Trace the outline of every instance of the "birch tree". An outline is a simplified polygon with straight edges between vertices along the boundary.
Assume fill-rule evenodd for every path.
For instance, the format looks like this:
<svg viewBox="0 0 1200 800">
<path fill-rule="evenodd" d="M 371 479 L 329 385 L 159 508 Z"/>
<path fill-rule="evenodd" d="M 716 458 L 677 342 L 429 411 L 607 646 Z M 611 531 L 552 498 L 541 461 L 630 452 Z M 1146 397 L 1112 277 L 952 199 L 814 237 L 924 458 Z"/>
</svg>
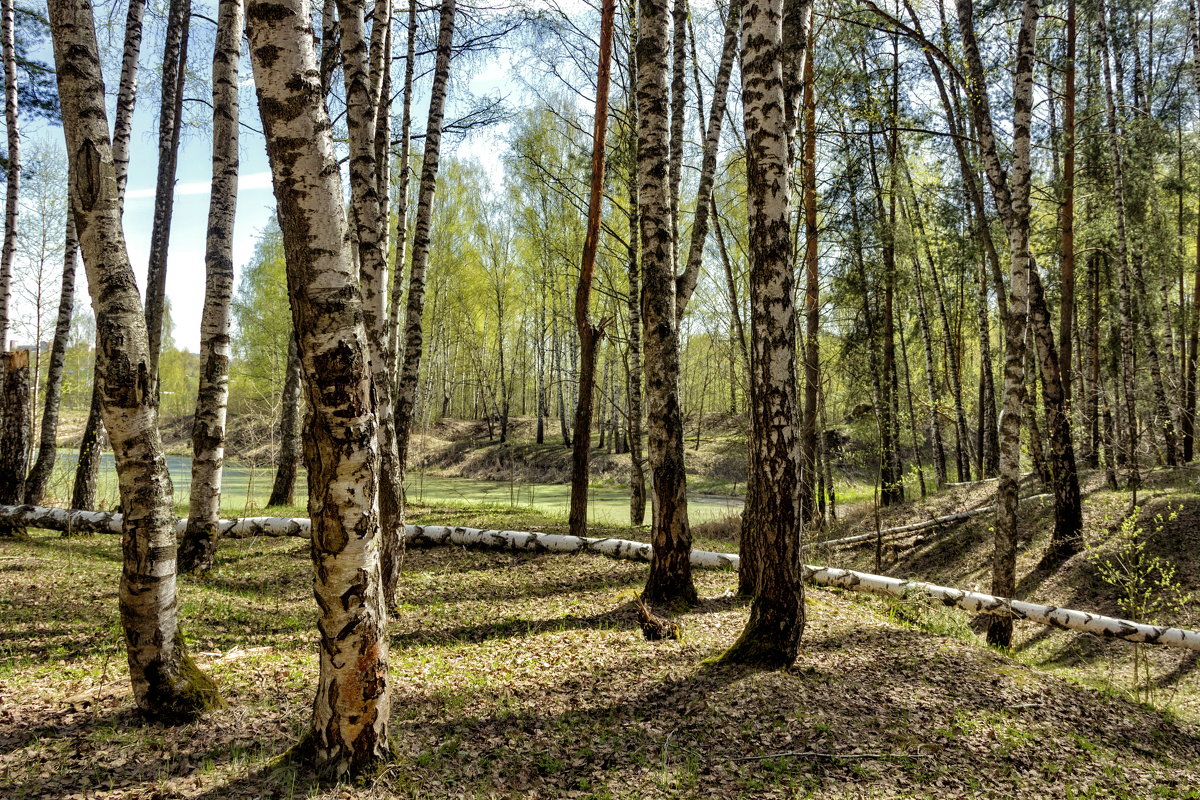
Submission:
<svg viewBox="0 0 1200 800">
<path fill-rule="evenodd" d="M 403 355 L 400 360 L 395 401 L 395 421 L 398 463 L 405 466 L 415 409 L 418 380 L 423 347 L 423 323 L 426 271 L 429 257 L 431 220 L 437 179 L 445 104 L 450 73 L 457 0 L 441 0 L 435 67 L 427 120 L 420 178 L 405 310 Z"/>
<path fill-rule="evenodd" d="M 799 416 L 796 303 L 791 232 L 791 154 L 783 75 L 783 25 L 785 0 L 744 0 L 742 31 L 742 80 L 746 142 L 750 256 L 751 361 L 750 382 L 750 469 L 742 530 L 753 529 L 760 549 L 750 617 L 740 637 L 722 657 L 722 661 L 785 669 L 795 661 L 805 624 L 804 590 L 802 585 Z M 808 19 L 807 10 L 801 10 L 800 19 Z"/>
<path fill-rule="evenodd" d="M 145 295 L 145 314 L 148 327 L 152 377 L 157 387 L 158 365 L 163 333 L 163 321 L 166 297 L 166 275 L 173 211 L 178 154 L 182 129 L 182 108 L 191 18 L 191 0 L 171 0 L 168 13 L 167 32 L 163 53 L 161 99 L 159 111 L 158 160 L 154 209 Z"/>
<path fill-rule="evenodd" d="M 205 258 L 206 276 L 205 298 L 201 321 L 200 376 L 192 435 L 193 456 L 188 521 L 180 553 L 180 569 L 185 572 L 210 569 L 215 554 L 220 507 L 228 398 L 231 312 L 234 275 L 233 242 L 239 164 L 238 143 L 238 73 L 243 25 L 242 0 L 220 0 L 212 70 L 213 99 L 212 178 Z"/>
<path fill-rule="evenodd" d="M 974 26 L 973 0 L 957 0 L 957 13 L 970 75 L 969 95 L 986 157 L 987 173 L 1001 217 L 1006 219 L 1010 256 L 1009 294 L 1005 322 L 1005 363 L 1004 402 L 1000 425 L 1000 463 L 996 526 L 993 551 L 992 588 L 995 594 L 1012 598 L 1015 588 L 1018 495 L 1020 476 L 1020 436 L 1025 387 L 1026 335 L 1031 264 L 1030 235 L 1031 130 L 1034 52 L 1039 9 L 1037 0 L 1024 0 L 1017 44 L 1017 56 L 1013 94 L 1013 160 L 1006 176 L 998 160 L 992 118 Z M 1011 643 L 1012 619 L 996 618 L 989 621 L 988 643 L 1004 647 Z"/>
<path fill-rule="evenodd" d="M 310 9 L 307 0 L 249 0 L 247 11 L 250 53 L 283 236 L 294 327 L 312 416 L 305 440 L 305 459 L 309 474 L 314 592 L 319 610 L 320 654 L 318 683 L 310 726 L 301 746 L 323 773 L 335 777 L 365 773 L 389 755 L 387 736 L 389 712 L 386 624 L 379 559 L 378 446 L 370 346 L 364 326 L 358 272 L 351 258 L 339 173 L 314 50 Z"/>
<path fill-rule="evenodd" d="M 688 556 L 692 543 L 687 514 L 686 478 L 684 469 L 683 418 L 679 392 L 679 342 L 676 316 L 675 233 L 670 185 L 670 151 L 668 135 L 667 40 L 668 5 L 664 0 L 639 0 L 638 31 L 635 55 L 637 73 L 639 214 L 641 247 L 642 311 L 646 371 L 647 449 L 654 497 L 651 534 L 654 556 L 644 596 L 648 601 L 663 604 L 694 603 L 697 599 Z"/>
<path fill-rule="evenodd" d="M 3 62 L 5 98 L 5 116 L 7 139 L 6 187 L 3 243 L 0 247 L 0 352 L 7 351 L 9 342 L 11 289 L 13 265 L 17 244 L 19 209 L 18 203 L 21 173 L 18 91 L 16 59 L 15 18 L 15 0 L 1 0 L 0 5 L 0 52 Z"/>
<path fill-rule="evenodd" d="M 363 321 L 370 346 L 370 362 L 376 396 L 380 455 L 379 494 L 384 603 L 393 606 L 399 567 L 399 538 L 403 523 L 403 469 L 398 456 L 393 417 L 391 360 L 387 351 L 387 252 L 386 191 L 381 192 L 376 134 L 382 101 L 382 62 L 372 65 L 366 37 L 364 0 L 341 0 L 338 4 L 341 49 L 347 101 L 347 121 L 350 143 L 351 234 L 354 241 L 363 296 Z M 378 17 L 374 28 L 378 32 L 391 23 Z M 375 44 L 377 55 L 384 44 Z M 377 4 L 376 15 L 385 11 Z"/>
<path fill-rule="evenodd" d="M 115 168 L 105 109 L 104 87 L 90 0 L 51 0 L 49 7 L 71 181 L 69 195 L 97 322 L 99 392 L 104 421 L 113 445 L 123 514 L 123 566 L 120 584 L 120 607 L 134 699 L 140 711 L 154 719 L 189 718 L 220 703 L 214 684 L 189 658 L 180 626 L 176 593 L 176 536 L 169 475 L 158 430 L 146 324 L 122 229 Z"/>
</svg>

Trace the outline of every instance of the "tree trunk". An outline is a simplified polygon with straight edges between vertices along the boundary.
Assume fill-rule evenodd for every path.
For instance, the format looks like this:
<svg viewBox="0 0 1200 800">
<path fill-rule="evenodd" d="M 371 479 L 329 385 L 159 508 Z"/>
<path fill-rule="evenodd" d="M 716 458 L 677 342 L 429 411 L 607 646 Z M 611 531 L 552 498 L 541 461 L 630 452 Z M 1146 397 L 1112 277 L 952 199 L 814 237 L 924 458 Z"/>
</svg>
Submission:
<svg viewBox="0 0 1200 800">
<path fill-rule="evenodd" d="M 185 85 L 189 34 L 191 18 L 191 0 L 170 0 L 166 40 L 164 46 L 160 109 L 159 114 L 158 167 L 155 195 L 155 202 L 145 296 L 145 314 L 149 339 L 149 365 L 153 394 L 158 395 L 158 367 L 161 349 L 163 319 L 165 304 L 166 275 L 182 119 L 183 90 Z"/>
<path fill-rule="evenodd" d="M 306 0 L 250 0 L 247 11 L 250 53 L 280 213 L 294 326 L 312 414 L 305 438 L 305 459 L 309 474 L 315 594 L 319 609 L 320 671 L 310 728 L 305 743 L 321 773 L 338 778 L 370 771 L 390 754 L 387 736 L 389 712 L 386 624 L 379 557 L 378 446 L 370 345 L 364 325 L 358 270 L 349 257 L 349 236 L 342 208 L 342 190 L 313 49 L 309 8 Z"/>
<path fill-rule="evenodd" d="M 3 393 L 4 403 L 0 408 L 0 504 L 9 505 L 25 504 L 25 487 L 31 431 L 30 408 L 31 376 L 28 350 L 0 353 L 0 389 Z M 0 522 L 0 537 L 25 537 L 25 529 L 23 525 Z"/>
<path fill-rule="evenodd" d="M 655 551 L 649 578 L 643 594 L 647 601 L 663 604 L 693 604 L 697 599 L 688 557 L 691 546 L 683 455 L 683 419 L 679 393 L 679 341 L 675 312 L 674 221 L 672 217 L 669 180 L 668 106 L 666 56 L 667 3 L 663 0 L 639 0 L 638 35 L 636 46 L 638 123 L 638 169 L 643 285 L 641 306 L 645 341 L 648 450 L 654 496 L 651 537 Z"/>
<path fill-rule="evenodd" d="M 643 380 L 641 303 L 642 299 L 641 269 L 639 264 L 640 216 L 638 190 L 639 169 L 638 146 L 638 103 L 634 101 L 627 103 L 627 131 L 631 140 L 629 149 L 631 154 L 626 182 L 628 236 L 626 267 L 628 284 L 627 309 L 629 328 L 627 350 L 628 369 L 627 402 L 627 432 L 630 460 L 630 525 L 638 526 L 644 525 L 646 502 L 645 461 L 643 447 Z M 636 24 L 636 19 L 630 21 L 630 48 L 626 56 L 629 78 L 627 97 L 636 98 L 637 91 Z"/>
<path fill-rule="evenodd" d="M 740 637 L 721 659 L 727 662 L 752 664 L 785 669 L 795 661 L 806 620 L 800 556 L 802 521 L 799 490 L 800 459 L 798 390 L 796 364 L 797 344 L 796 301 L 792 259 L 789 140 L 782 69 L 782 24 L 785 0 L 745 0 L 742 35 L 742 71 L 746 141 L 751 271 L 751 391 L 750 476 L 742 529 L 754 528 L 761 551 L 750 617 Z"/>
<path fill-rule="evenodd" d="M 615 0 L 604 0 L 601 13 L 597 81 L 592 148 L 590 189 L 586 232 L 575 298 L 575 318 L 581 349 L 578 398 L 575 414 L 569 517 L 569 529 L 572 535 L 586 535 L 589 464 L 597 353 L 606 322 L 594 323 L 591 318 L 590 302 L 602 213 L 606 139 L 613 30 L 615 14 Z"/>
<path fill-rule="evenodd" d="M 68 213 L 65 233 L 63 271 L 57 320 L 45 387 L 44 406 L 37 459 L 29 473 L 25 487 L 25 502 L 36 505 L 42 502 L 56 460 L 57 448 L 57 435 L 66 349 L 69 338 L 75 295 L 75 277 L 78 258 L 78 241 L 72 216 Z"/>
<path fill-rule="evenodd" d="M 398 464 L 405 464 L 412 429 L 423 343 L 423 323 L 425 284 L 430 242 L 430 228 L 437 178 L 445 103 L 451 64 L 451 54 L 456 12 L 456 0 L 441 0 L 436 60 L 431 93 L 420 179 L 406 305 L 404 345 L 397 385 L 394 420 Z"/>
<path fill-rule="evenodd" d="M 5 115 L 7 135 L 7 154 L 4 235 L 0 258 L 0 352 L 7 351 L 9 345 L 10 323 L 10 302 L 13 265 L 17 248 L 20 174 L 21 170 L 18 93 L 15 34 L 15 0 L 1 0 L 0 5 L 0 49 L 2 47 L 5 91 Z"/>
<path fill-rule="evenodd" d="M 933 350 L 919 257 L 914 254 L 913 262 L 918 316 L 924 350 L 927 392 L 930 409 L 930 425 L 935 471 L 938 489 L 943 488 L 947 481 L 947 470 L 945 450 L 938 411 L 938 394 L 934 369 Z"/>
<path fill-rule="evenodd" d="M 276 473 L 267 506 L 294 506 L 294 490 L 298 464 L 301 454 L 301 364 L 294 334 L 289 337 L 288 356 L 285 381 L 281 399 L 280 442 Z"/>
<path fill-rule="evenodd" d="M 97 503 L 97 483 L 102 455 L 101 441 L 102 425 L 100 386 L 101 378 L 99 370 L 99 340 L 97 335 L 96 353 L 97 361 L 93 371 L 93 387 L 89 405 L 89 411 L 81 441 L 77 461 L 70 504 L 73 509 L 94 510 Z"/>
<path fill-rule="evenodd" d="M 400 356 L 399 341 L 404 294 L 404 279 L 408 225 L 408 216 L 411 170 L 411 126 L 417 16 L 416 0 L 410 0 L 409 9 L 403 92 L 404 97 L 401 121 L 399 171 L 399 185 L 396 198 L 396 234 L 391 287 L 388 351 L 393 360 L 391 368 L 394 373 L 398 373 L 398 366 L 394 361 Z M 406 469 L 406 464 L 399 459 L 400 470 Z M 397 459 L 401 457 L 397 438 Z M 398 385 L 394 374 L 393 386 Z"/>
<path fill-rule="evenodd" d="M 1134 367 L 1134 340 L 1129 248 L 1127 232 L 1123 161 L 1119 141 L 1116 112 L 1111 83 L 1112 79 L 1105 5 L 1101 0 L 1097 10 L 1096 22 L 1102 63 L 1109 151 L 1112 162 L 1113 178 L 1113 197 L 1117 227 L 1117 254 L 1120 319 L 1119 329 L 1121 386 L 1124 396 L 1126 420 L 1125 441 L 1128 486 L 1135 492 L 1141 483 L 1137 457 L 1137 416 Z"/>
<path fill-rule="evenodd" d="M 1020 434 L 1025 386 L 1026 335 L 1031 261 L 1030 246 L 1030 190 L 1031 168 L 1030 150 L 1034 54 L 1038 11 L 1038 0 L 1024 0 L 1017 45 L 1013 97 L 1013 159 L 1007 174 L 999 163 L 985 75 L 973 24 L 974 10 L 972 0 L 957 0 L 957 11 L 971 83 L 969 94 L 997 209 L 1007 225 L 1010 253 L 1010 293 L 1005 321 L 1005 398 L 1000 424 L 1000 462 L 996 526 L 993 556 L 992 583 L 994 593 L 1010 598 L 1015 590 L 1018 491 L 1020 476 Z M 989 623 L 988 643 L 1006 648 L 1011 643 L 1012 620 L 997 618 Z"/>
<path fill-rule="evenodd" d="M 1038 604 L 922 582 L 822 566 L 803 565 L 803 579 L 822 586 L 904 599 L 920 594 L 947 606 L 972 612 L 1036 622 L 1059 629 L 1080 631 L 1105 638 L 1200 651 L 1200 632 L 1166 626 L 1144 624 L 1066 608 Z M 653 556 L 647 543 L 613 538 L 584 538 L 536 532 L 487 530 L 465 527 L 437 526 L 406 526 L 405 541 L 415 546 L 483 547 L 497 550 L 542 553 L 590 553 L 623 560 L 648 562 Z M 120 532 L 121 515 L 28 506 L 0 506 L 0 518 L 46 529 L 106 534 Z M 222 537 L 235 538 L 266 536 L 310 536 L 311 520 L 300 518 L 243 518 L 222 521 Z M 738 556 L 727 553 L 693 550 L 690 563 L 697 568 L 724 571 L 739 567 Z"/>
<path fill-rule="evenodd" d="M 113 155 L 119 196 L 122 207 L 127 180 L 133 117 L 137 97 L 140 49 L 142 43 L 145 0 L 128 0 L 122 61 L 117 97 L 113 133 Z"/>
<path fill-rule="evenodd" d="M 1066 61 L 1064 73 L 1063 108 L 1063 195 L 1060 216 L 1061 230 L 1059 336 L 1058 350 L 1064 402 L 1067 406 L 1067 417 L 1069 425 L 1073 368 L 1072 361 L 1072 334 L 1075 317 L 1075 253 L 1074 246 L 1076 126 L 1075 121 L 1076 89 L 1076 0 L 1067 0 L 1066 37 Z"/>
<path fill-rule="evenodd" d="M 707 125 L 702 132 L 704 141 L 696 206 L 693 219 L 688 253 L 684 270 L 677 280 L 676 295 L 676 318 L 681 320 L 698 281 L 713 203 L 712 193 L 716 170 L 718 152 L 734 58 L 737 49 L 740 14 L 740 0 L 732 0 L 726 16 L 721 57 L 713 91 L 713 100 L 709 112 Z M 697 98 L 702 97 L 700 84 L 697 79 Z M 676 0 L 676 6 L 686 8 L 683 0 Z"/>
<path fill-rule="evenodd" d="M 817 424 L 820 381 L 820 330 L 819 267 L 816 174 L 816 105 L 813 57 L 806 57 L 804 61 L 803 82 L 803 137 L 802 185 L 805 232 L 805 275 L 804 404 L 801 431 L 801 481 L 800 488 L 803 519 L 807 521 L 821 518 L 824 514 L 814 513 L 815 505 L 824 505 L 823 500 L 816 504 L 814 496 L 817 484 L 818 462 Z M 810 18 L 807 22 L 808 33 L 807 54 L 813 54 L 814 34 Z"/>
<path fill-rule="evenodd" d="M 400 564 L 400 534 L 403 524 L 403 471 L 397 448 L 393 415 L 391 358 L 387 352 L 387 224 L 379 224 L 386 214 L 380 189 L 376 133 L 381 101 L 383 56 L 377 52 L 378 66 L 369 62 L 365 24 L 365 0 L 338 0 L 341 51 L 347 101 L 347 124 L 350 143 L 351 239 L 356 243 L 364 325 L 369 345 L 370 367 L 375 393 L 378 446 L 380 453 L 378 496 L 381 532 L 380 556 L 385 607 L 393 608 Z M 382 37 L 377 50 L 385 49 L 386 38 L 381 31 L 391 20 L 377 19 L 374 27 Z M 376 14 L 384 15 L 383 9 L 376 7 Z"/>
<path fill-rule="evenodd" d="M 179 623 L 176 590 L 176 536 L 171 483 L 157 425 L 157 411 L 146 324 L 134 275 L 126 250 L 105 108 L 104 86 L 90 0 L 51 0 L 49 8 L 71 181 L 69 194 L 97 321 L 99 380 L 102 413 L 114 450 L 123 514 L 123 563 L 119 599 L 134 698 L 139 710 L 154 719 L 188 718 L 221 702 L 213 683 L 188 657 Z"/>
<path fill-rule="evenodd" d="M 1198 211 L 1196 233 L 1196 257 L 1191 310 L 1188 321 L 1184 395 L 1182 456 L 1185 463 L 1189 463 L 1193 460 L 1196 425 L 1197 385 L 1197 366 L 1200 359 L 1200 211 Z M 1197 96 L 1200 100 L 1200 17 L 1197 13 L 1195 0 L 1188 0 L 1190 35 L 1193 48 L 1193 76 Z"/>
<path fill-rule="evenodd" d="M 213 96 L 212 177 L 205 258 L 206 282 L 199 353 L 200 373 L 192 436 L 193 453 L 188 521 L 180 550 L 179 566 L 182 572 L 210 570 L 216 551 L 225 443 L 229 374 L 231 309 L 234 279 L 233 242 L 239 164 L 238 143 L 238 70 L 244 21 L 242 0 L 223 0 L 219 3 L 217 32 L 212 69 Z"/>
</svg>

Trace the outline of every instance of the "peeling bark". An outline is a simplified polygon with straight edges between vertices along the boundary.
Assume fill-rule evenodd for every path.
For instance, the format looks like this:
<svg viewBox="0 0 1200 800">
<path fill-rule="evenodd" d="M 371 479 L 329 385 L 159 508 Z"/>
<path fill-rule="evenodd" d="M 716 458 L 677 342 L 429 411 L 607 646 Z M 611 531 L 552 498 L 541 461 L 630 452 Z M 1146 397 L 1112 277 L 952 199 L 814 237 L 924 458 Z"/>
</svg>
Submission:
<svg viewBox="0 0 1200 800">
<path fill-rule="evenodd" d="M 90 0 L 51 0 L 49 8 L 71 184 L 69 194 L 97 322 L 97 375 L 102 414 L 112 442 L 123 511 L 123 566 L 119 594 L 121 615 L 134 698 L 140 711 L 155 719 L 187 718 L 221 703 L 212 682 L 188 657 L 179 625 L 176 591 L 176 540 L 171 483 L 157 426 L 157 410 L 145 317 L 125 242 L 105 108 L 103 80 Z"/>
<path fill-rule="evenodd" d="M 683 421 L 679 392 L 679 347 L 676 310 L 675 239 L 670 188 L 671 176 L 668 134 L 667 51 L 667 0 L 639 0 L 638 35 L 636 44 L 638 125 L 638 169 L 643 287 L 641 305 L 645 345 L 648 450 L 653 493 L 652 532 L 655 554 L 644 596 L 648 602 L 663 605 L 696 602 L 697 596 L 690 570 L 691 531 L 688 523 L 683 438 Z"/>
<path fill-rule="evenodd" d="M 398 455 L 392 404 L 392 358 L 387 349 L 387 253 L 386 192 L 380 193 L 380 170 L 387 167 L 379 163 L 377 125 L 385 110 L 380 108 L 386 38 L 381 30 L 391 22 L 377 19 L 373 36 L 380 39 L 369 54 L 365 30 L 365 0 L 338 0 L 342 61 L 347 101 L 347 121 L 350 143 L 351 234 L 356 245 L 362 300 L 363 321 L 370 348 L 370 365 L 374 388 L 380 457 L 378 497 L 382 538 L 380 552 L 384 601 L 388 608 L 394 606 L 400 563 L 399 531 L 403 525 L 403 469 Z M 383 16 L 386 7 L 376 4 L 375 14 Z"/>
<path fill-rule="evenodd" d="M 375 399 L 372 383 L 371 356 L 356 268 L 350 258 L 349 237 L 342 206 L 342 189 L 314 51 L 310 9 L 306 0 L 252 0 L 246 6 L 251 58 L 282 229 L 293 320 L 311 412 L 304 448 L 309 477 L 315 596 L 319 611 L 320 650 L 319 677 L 310 726 L 302 746 L 323 774 L 336 777 L 366 773 L 390 755 L 387 735 L 389 712 L 386 624 L 379 556 L 378 447 Z"/>
<path fill-rule="evenodd" d="M 724 661 L 784 669 L 794 663 L 805 624 L 804 592 L 800 571 L 801 535 L 799 405 L 796 362 L 797 348 L 796 298 L 790 224 L 792 143 L 785 111 L 786 97 L 783 70 L 783 0 L 745 0 L 742 33 L 742 71 L 749 213 L 751 342 L 750 394 L 751 426 L 749 445 L 751 460 L 742 530 L 753 529 L 760 550 L 750 616 L 742 635 L 722 657 Z"/>
</svg>

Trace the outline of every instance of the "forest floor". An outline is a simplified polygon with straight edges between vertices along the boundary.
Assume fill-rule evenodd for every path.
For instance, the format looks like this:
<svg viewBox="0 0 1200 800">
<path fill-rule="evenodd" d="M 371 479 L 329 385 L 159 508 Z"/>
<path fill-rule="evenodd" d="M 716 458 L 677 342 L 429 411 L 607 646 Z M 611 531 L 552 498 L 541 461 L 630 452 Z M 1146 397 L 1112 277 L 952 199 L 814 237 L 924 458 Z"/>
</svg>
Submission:
<svg viewBox="0 0 1200 800">
<path fill-rule="evenodd" d="M 190 648 L 220 685 L 228 706 L 191 725 L 164 727 L 141 723 L 129 698 L 115 594 L 121 558 L 117 536 L 67 538 L 35 531 L 29 541 L 0 541 L 0 797 L 90 798 L 741 798 L 1200 798 L 1200 688 L 1195 653 L 1146 648 L 1156 689 L 1150 704 L 1131 700 L 1126 671 L 1135 647 L 1018 623 L 1016 646 L 1007 654 L 984 647 L 961 611 L 814 587 L 808 591 L 808 623 L 799 662 L 785 674 L 706 665 L 735 639 L 749 612 L 730 572 L 697 573 L 702 605 L 679 616 L 683 641 L 646 642 L 630 604 L 646 578 L 646 565 L 591 556 L 497 552 L 448 547 L 407 551 L 397 618 L 390 625 L 394 761 L 369 785 L 319 787 L 310 774 L 278 759 L 306 725 L 316 669 L 308 544 L 295 538 L 225 541 L 210 575 L 180 581 L 182 616 Z M 988 521 L 980 519 L 887 551 L 882 571 L 983 588 Z M 1036 574 L 1048 509 L 1023 505 L 1022 589 L 1027 596 L 1110 613 L 1114 604 L 1083 555 L 1047 575 Z M 1183 505 L 1175 521 L 1150 537 L 1156 548 L 1172 551 L 1189 582 L 1200 576 L 1195 478 L 1150 472 L 1149 503 Z M 507 508 L 413 508 L 412 522 L 559 531 L 563 521 Z M 988 485 L 957 490 L 889 512 L 884 523 L 988 503 Z M 1127 496 L 1087 484 L 1088 537 L 1099 542 Z M 811 547 L 807 561 L 873 568 L 873 550 L 823 552 Z M 699 528 L 697 547 L 736 550 L 726 528 Z M 868 513 L 857 506 L 840 526 L 860 532 Z M 644 531 L 613 527 L 596 534 L 642 538 Z M 1193 602 L 1180 624 L 1200 625 Z"/>
</svg>

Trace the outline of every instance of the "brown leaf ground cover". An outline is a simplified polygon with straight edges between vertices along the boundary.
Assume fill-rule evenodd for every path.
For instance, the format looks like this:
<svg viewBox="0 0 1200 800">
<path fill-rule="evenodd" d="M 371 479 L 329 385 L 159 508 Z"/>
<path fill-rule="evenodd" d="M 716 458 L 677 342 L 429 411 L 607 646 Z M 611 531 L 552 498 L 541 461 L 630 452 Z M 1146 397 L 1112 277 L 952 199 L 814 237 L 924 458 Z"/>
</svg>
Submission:
<svg viewBox="0 0 1200 800">
<path fill-rule="evenodd" d="M 1200 798 L 1200 725 L 1188 715 L 1139 704 L 1058 676 L 977 644 L 963 615 L 829 590 L 811 590 L 803 653 L 793 671 L 777 673 L 722 669 L 704 663 L 733 641 L 749 610 L 732 596 L 734 574 L 699 574 L 702 605 L 680 617 L 684 640 L 644 641 L 631 600 L 645 579 L 646 565 L 589 556 L 537 555 L 441 548 L 406 553 L 398 617 L 390 627 L 395 761 L 368 785 L 320 787 L 308 773 L 279 758 L 305 725 L 316 666 L 308 552 L 301 540 L 249 540 L 224 542 L 212 574 L 181 582 L 183 620 L 190 647 L 221 685 L 228 707 L 186 727 L 146 726 L 132 712 L 115 605 L 120 546 L 115 536 L 64 539 L 37 531 L 29 541 L 0 543 L 0 798 L 513 798 Z M 561 523 L 521 511 L 432 509 L 423 521 L 553 530 Z"/>
</svg>

